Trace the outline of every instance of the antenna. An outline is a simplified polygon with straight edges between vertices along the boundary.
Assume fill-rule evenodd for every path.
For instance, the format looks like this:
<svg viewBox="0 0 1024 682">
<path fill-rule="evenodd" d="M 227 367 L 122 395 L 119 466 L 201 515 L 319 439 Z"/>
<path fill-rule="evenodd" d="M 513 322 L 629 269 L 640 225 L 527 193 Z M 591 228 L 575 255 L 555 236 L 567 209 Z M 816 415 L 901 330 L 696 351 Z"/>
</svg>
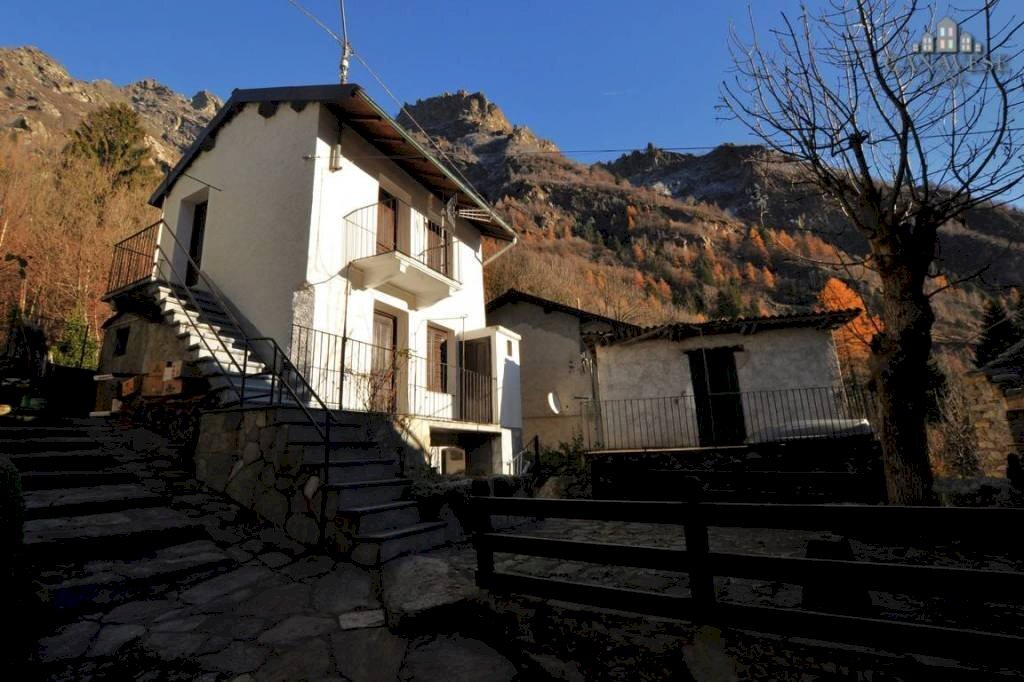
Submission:
<svg viewBox="0 0 1024 682">
<path fill-rule="evenodd" d="M 351 53 L 351 45 L 348 39 L 347 23 L 347 19 L 344 0 L 339 0 L 341 20 L 342 24 L 342 53 L 339 68 L 340 83 L 345 85 L 348 81 L 349 64 Z"/>
</svg>

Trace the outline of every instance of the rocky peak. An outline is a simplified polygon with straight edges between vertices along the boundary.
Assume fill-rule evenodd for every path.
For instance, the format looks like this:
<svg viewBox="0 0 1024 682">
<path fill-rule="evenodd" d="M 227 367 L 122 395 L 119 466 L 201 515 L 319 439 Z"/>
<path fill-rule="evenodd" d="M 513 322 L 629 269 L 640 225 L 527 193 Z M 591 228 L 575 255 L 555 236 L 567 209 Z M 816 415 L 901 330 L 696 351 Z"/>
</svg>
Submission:
<svg viewBox="0 0 1024 682">
<path fill-rule="evenodd" d="M 220 109 L 223 104 L 222 100 L 212 92 L 205 90 L 199 90 L 191 99 L 191 104 L 194 109 L 213 115 L 216 111 Z"/>
<path fill-rule="evenodd" d="M 417 128 L 409 119 L 410 114 L 431 135 L 453 139 L 480 132 L 511 134 L 514 129 L 498 106 L 488 100 L 482 92 L 472 93 L 462 90 L 454 93 L 446 93 L 418 101 L 413 105 L 406 104 L 398 119 L 400 124 L 412 130 Z"/>
</svg>

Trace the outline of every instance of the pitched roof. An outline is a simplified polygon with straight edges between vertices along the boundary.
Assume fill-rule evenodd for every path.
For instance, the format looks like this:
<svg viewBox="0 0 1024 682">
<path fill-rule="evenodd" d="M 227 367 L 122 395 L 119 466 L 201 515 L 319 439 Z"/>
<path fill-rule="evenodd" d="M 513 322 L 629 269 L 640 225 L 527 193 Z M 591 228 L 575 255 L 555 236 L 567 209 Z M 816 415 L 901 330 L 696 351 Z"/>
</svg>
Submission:
<svg viewBox="0 0 1024 682">
<path fill-rule="evenodd" d="M 1024 339 L 1013 345 L 980 369 L 1007 395 L 1018 394 L 1024 392 Z"/>
<path fill-rule="evenodd" d="M 439 161 L 367 95 L 361 86 L 353 84 L 334 84 L 252 89 L 237 89 L 184 154 L 150 198 L 150 203 L 159 208 L 170 189 L 200 153 L 215 146 L 217 132 L 250 102 L 273 107 L 283 103 L 299 108 L 311 102 L 325 103 L 340 119 L 383 153 L 394 158 L 397 164 L 431 191 L 456 196 L 459 208 L 477 211 L 478 215 L 465 217 L 486 235 L 506 241 L 515 241 L 516 235 L 512 228 L 473 190 L 447 166 Z"/>
<path fill-rule="evenodd" d="M 720 334 L 751 334 L 761 331 L 794 328 L 835 329 L 853 320 L 862 312 L 859 308 L 766 316 L 729 318 L 696 323 L 676 323 L 651 327 L 621 330 L 612 337 L 605 337 L 600 341 L 607 345 L 634 343 L 650 339 L 660 339 L 679 340 L 695 337 Z"/>
<path fill-rule="evenodd" d="M 514 289 L 510 288 L 486 304 L 486 311 L 490 312 L 505 305 L 518 302 L 529 303 L 541 307 L 546 311 L 556 311 L 571 315 L 585 321 L 601 321 L 626 328 L 639 329 L 636 325 L 626 322 L 547 299 Z"/>
</svg>

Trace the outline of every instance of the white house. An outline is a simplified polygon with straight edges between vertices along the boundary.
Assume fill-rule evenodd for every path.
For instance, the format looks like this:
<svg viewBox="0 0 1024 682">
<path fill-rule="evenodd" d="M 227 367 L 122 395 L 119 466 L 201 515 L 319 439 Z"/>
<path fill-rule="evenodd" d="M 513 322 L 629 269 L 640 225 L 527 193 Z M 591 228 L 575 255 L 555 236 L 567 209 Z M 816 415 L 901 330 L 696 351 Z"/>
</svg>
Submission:
<svg viewBox="0 0 1024 682">
<path fill-rule="evenodd" d="M 458 447 L 469 453 L 469 467 L 478 472 L 508 473 L 521 436 L 518 392 L 519 337 L 507 329 L 486 326 L 483 288 L 484 238 L 512 246 L 515 233 L 459 175 L 395 122 L 355 84 L 236 90 L 153 195 L 150 202 L 163 210 L 163 222 L 117 246 L 108 297 L 120 312 L 131 312 L 127 295 L 152 279 L 178 286 L 163 287 L 164 307 L 189 308 L 192 303 L 211 314 L 199 321 L 178 315 L 171 320 L 192 330 L 194 358 L 205 359 L 214 386 L 237 390 L 242 377 L 261 373 L 235 363 L 274 364 L 291 400 L 309 398 L 308 405 L 397 415 L 408 438 L 423 447 L 433 465 L 443 469 L 442 452 Z M 128 373 L 143 371 L 145 349 L 104 355 L 107 372 Z M 273 375 L 246 379 L 250 398 L 261 386 L 272 393 Z M 110 330 L 131 325 L 131 318 L 110 323 Z M 156 264 L 149 264 L 144 254 L 156 246 Z M 122 332 L 128 346 L 142 333 Z M 286 354 L 289 367 L 272 356 Z M 448 465 L 460 469 L 457 456 Z M 202 336 L 219 332 L 220 340 Z"/>
<path fill-rule="evenodd" d="M 719 446 L 800 438 L 863 434 L 867 429 L 861 399 L 844 386 L 832 331 L 855 318 L 859 310 L 842 310 L 664 325 L 651 328 L 620 328 L 617 333 L 593 338 L 599 398 L 584 405 L 585 428 L 591 444 L 603 449 Z"/>
</svg>

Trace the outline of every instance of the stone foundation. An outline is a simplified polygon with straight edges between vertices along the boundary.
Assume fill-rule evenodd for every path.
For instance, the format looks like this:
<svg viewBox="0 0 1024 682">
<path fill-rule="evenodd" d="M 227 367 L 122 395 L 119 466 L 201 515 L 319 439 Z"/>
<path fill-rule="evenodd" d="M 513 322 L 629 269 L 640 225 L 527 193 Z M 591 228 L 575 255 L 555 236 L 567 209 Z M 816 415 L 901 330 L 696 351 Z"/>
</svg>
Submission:
<svg viewBox="0 0 1024 682">
<path fill-rule="evenodd" d="M 306 545 L 316 545 L 319 535 L 320 481 L 313 470 L 302 467 L 303 447 L 288 444 L 288 426 L 272 422 L 273 409 L 209 412 L 202 416 L 195 458 L 196 477 L 211 488 L 226 494 L 239 504 L 255 512 L 264 519 L 284 529 L 291 538 Z M 328 499 L 328 508 L 332 509 L 336 501 Z M 336 544 L 342 544 L 342 537 L 337 537 Z"/>
</svg>

